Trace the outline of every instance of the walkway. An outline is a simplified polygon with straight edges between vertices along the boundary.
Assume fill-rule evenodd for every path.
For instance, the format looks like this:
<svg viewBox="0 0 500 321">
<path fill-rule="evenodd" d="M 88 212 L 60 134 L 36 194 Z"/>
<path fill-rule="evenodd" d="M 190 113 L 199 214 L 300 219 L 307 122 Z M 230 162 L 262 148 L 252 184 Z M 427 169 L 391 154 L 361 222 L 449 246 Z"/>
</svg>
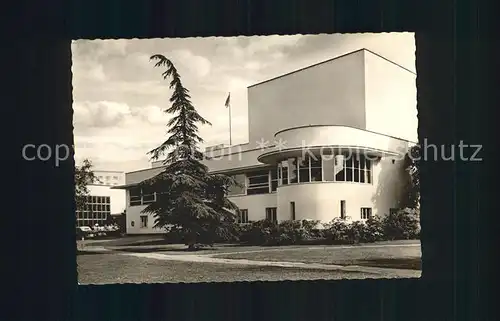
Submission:
<svg viewBox="0 0 500 321">
<path fill-rule="evenodd" d="M 374 274 L 385 277 L 404 278 L 411 278 L 420 277 L 421 271 L 384 268 L 359 266 L 348 266 L 325 264 L 294 262 L 257 261 L 244 259 L 233 259 L 217 258 L 206 255 L 200 255 L 178 254 L 172 255 L 156 253 L 120 253 L 121 255 L 132 256 L 142 258 L 186 262 L 227 264 L 253 266 L 269 266 L 291 268 L 314 269 L 329 270 L 343 272 L 360 272 Z"/>
</svg>

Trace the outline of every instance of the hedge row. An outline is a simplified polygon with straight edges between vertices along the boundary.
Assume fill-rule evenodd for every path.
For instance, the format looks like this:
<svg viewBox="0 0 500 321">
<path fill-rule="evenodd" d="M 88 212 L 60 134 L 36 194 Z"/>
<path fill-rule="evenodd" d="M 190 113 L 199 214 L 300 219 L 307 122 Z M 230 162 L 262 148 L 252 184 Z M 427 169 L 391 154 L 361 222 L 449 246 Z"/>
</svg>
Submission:
<svg viewBox="0 0 500 321">
<path fill-rule="evenodd" d="M 391 240 L 412 239 L 419 239 L 420 228 L 418 211 L 410 209 L 404 209 L 392 213 L 383 217 L 373 217 L 363 222 L 359 221 L 350 222 L 342 219 L 335 219 L 326 224 L 321 224 L 317 221 L 283 221 L 278 224 L 265 220 L 243 225 L 240 227 L 239 236 L 239 242 L 251 245 L 281 245 L 304 244 L 347 244 L 366 243 Z"/>
<path fill-rule="evenodd" d="M 328 223 L 322 224 L 318 221 L 283 221 L 279 223 L 275 223 L 268 220 L 263 220 L 245 224 L 241 224 L 236 227 L 236 236 L 228 240 L 213 240 L 213 243 L 239 243 L 249 245 L 283 245 L 314 244 L 318 245 L 366 243 L 391 240 L 412 239 L 418 239 L 420 232 L 419 214 L 418 210 L 408 209 L 403 209 L 381 217 L 373 217 L 363 222 L 359 221 L 350 222 L 343 219 L 335 219 Z M 167 233 L 166 238 L 169 243 L 182 243 L 182 237 L 176 233 Z"/>
</svg>

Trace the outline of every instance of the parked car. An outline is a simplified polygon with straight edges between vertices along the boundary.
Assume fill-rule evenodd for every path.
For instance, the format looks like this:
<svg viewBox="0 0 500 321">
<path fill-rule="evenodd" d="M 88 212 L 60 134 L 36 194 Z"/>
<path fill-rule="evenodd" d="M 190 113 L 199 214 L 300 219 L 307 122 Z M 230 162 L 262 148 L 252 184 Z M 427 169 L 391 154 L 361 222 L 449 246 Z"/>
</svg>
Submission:
<svg viewBox="0 0 500 321">
<path fill-rule="evenodd" d="M 90 227 L 86 226 L 79 226 L 81 227 L 76 227 L 76 235 L 77 239 L 88 238 L 94 237 L 95 233 L 94 232 Z"/>
</svg>

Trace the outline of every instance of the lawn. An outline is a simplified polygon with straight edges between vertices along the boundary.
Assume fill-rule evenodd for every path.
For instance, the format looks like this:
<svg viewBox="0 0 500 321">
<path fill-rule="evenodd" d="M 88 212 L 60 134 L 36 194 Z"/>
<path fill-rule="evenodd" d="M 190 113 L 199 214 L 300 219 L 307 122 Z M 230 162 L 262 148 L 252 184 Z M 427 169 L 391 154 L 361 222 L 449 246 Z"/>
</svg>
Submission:
<svg viewBox="0 0 500 321">
<path fill-rule="evenodd" d="M 196 252 L 186 252 L 185 245 L 164 245 L 151 243 L 133 244 L 120 240 L 116 242 L 91 242 L 86 245 L 87 250 L 97 249 L 97 253 L 82 252 L 77 256 L 79 277 L 79 282 L 83 284 L 132 283 L 198 282 L 270 281 L 289 280 L 345 279 L 393 277 L 403 277 L 397 270 L 374 274 L 346 271 L 336 271 L 312 268 L 240 265 L 229 263 L 184 262 L 151 258 L 134 257 L 126 254 L 135 253 L 155 253 L 169 255 L 191 255 L 230 259 L 243 259 L 256 261 L 297 262 L 342 265 L 356 265 L 386 268 L 419 270 L 421 266 L 420 261 L 420 249 L 418 242 L 395 242 L 357 246 L 294 246 L 272 247 L 218 245 L 212 248 L 208 247 Z M 98 253 L 104 248 L 112 251 Z"/>
<path fill-rule="evenodd" d="M 77 255 L 79 282 L 83 284 L 137 283 L 141 283 L 216 282 L 258 281 L 305 280 L 358 278 L 375 278 L 379 276 L 373 274 L 354 272 L 343 272 L 312 269 L 232 265 L 228 264 L 184 262 L 167 261 L 134 257 L 115 253 L 98 254 L 97 253 Z"/>
<path fill-rule="evenodd" d="M 421 253 L 419 246 L 405 246 L 407 245 L 396 246 L 379 247 L 367 245 L 367 246 L 335 247 L 336 246 L 313 247 L 297 247 L 282 251 L 267 251 L 229 254 L 225 253 L 216 257 L 231 259 L 243 259 L 259 261 L 279 261 L 343 265 L 355 265 L 419 270 Z"/>
</svg>

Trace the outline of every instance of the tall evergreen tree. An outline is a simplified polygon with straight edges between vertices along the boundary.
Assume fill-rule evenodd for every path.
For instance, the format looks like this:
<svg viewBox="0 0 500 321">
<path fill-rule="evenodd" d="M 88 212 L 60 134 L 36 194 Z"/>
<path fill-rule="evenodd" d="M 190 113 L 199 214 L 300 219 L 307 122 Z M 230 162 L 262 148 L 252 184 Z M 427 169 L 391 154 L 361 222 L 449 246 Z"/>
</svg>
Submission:
<svg viewBox="0 0 500 321">
<path fill-rule="evenodd" d="M 167 156 L 164 162 L 165 170 L 153 178 L 145 181 L 140 185 L 144 188 L 149 188 L 157 192 L 156 201 L 145 208 L 143 212 L 155 216 L 155 228 L 163 228 L 172 232 L 180 233 L 189 249 L 194 249 L 196 244 L 213 244 L 215 240 L 222 238 L 226 239 L 235 235 L 235 212 L 238 207 L 227 198 L 228 189 L 236 182 L 229 176 L 218 174 L 210 174 L 207 167 L 201 162 L 206 156 L 197 148 L 204 141 L 198 134 L 198 125 L 212 125 L 198 113 L 190 99 L 189 90 L 183 86 L 180 75 L 172 62 L 164 56 L 159 54 L 151 56 L 151 60 L 156 61 L 155 67 L 166 67 L 166 71 L 162 73 L 164 79 L 171 78 L 170 88 L 173 92 L 170 99 L 171 107 L 167 108 L 164 112 L 173 116 L 167 124 L 169 137 L 159 146 L 148 153 L 152 160 L 157 160 L 168 152 Z"/>
</svg>

